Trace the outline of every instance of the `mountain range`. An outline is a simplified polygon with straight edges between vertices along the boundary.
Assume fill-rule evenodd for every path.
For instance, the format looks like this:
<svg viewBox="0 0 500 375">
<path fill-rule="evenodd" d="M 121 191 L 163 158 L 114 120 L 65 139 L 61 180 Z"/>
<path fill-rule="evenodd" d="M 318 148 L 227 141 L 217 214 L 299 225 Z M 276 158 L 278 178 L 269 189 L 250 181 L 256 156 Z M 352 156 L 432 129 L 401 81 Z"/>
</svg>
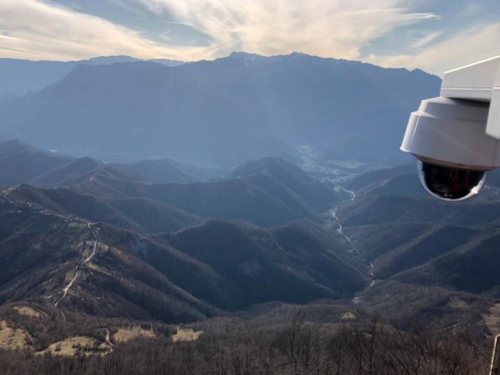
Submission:
<svg viewBox="0 0 500 375">
<path fill-rule="evenodd" d="M 246 250 L 238 245 L 238 238 L 253 238 L 253 233 L 271 233 L 264 230 L 255 232 L 252 226 L 268 227 L 275 237 L 266 244 L 249 251 L 256 256 L 281 238 L 291 249 L 303 242 L 336 243 L 345 251 L 354 245 L 356 251 L 342 260 L 353 263 L 366 280 L 366 261 L 373 264 L 373 278 L 381 282 L 411 280 L 410 285 L 454 286 L 453 277 L 459 280 L 473 276 L 474 268 L 460 268 L 462 273 L 447 277 L 441 275 L 450 265 L 448 261 L 470 263 L 465 254 L 486 257 L 498 235 L 500 206 L 496 173 L 492 174 L 484 196 L 461 205 L 452 205 L 427 197 L 416 176 L 414 162 L 392 168 L 371 171 L 345 182 L 342 189 L 316 180 L 296 165 L 280 158 L 269 158 L 248 162 L 221 177 L 207 181 L 200 168 L 178 164 L 169 160 L 146 161 L 135 164 L 109 164 L 87 157 L 77 159 L 53 152 L 45 152 L 22 142 L 13 140 L 0 143 L 0 169 L 4 185 L 3 196 L 7 203 L 34 208 L 36 213 L 75 221 L 102 223 L 103 227 L 132 231 L 156 243 L 165 243 L 216 268 L 227 267 L 232 256 L 243 256 Z M 332 229 L 322 230 L 325 218 L 324 213 L 333 207 L 337 207 L 333 226 L 340 225 L 343 231 L 341 237 Z M 227 251 L 217 237 L 221 232 L 228 236 Z M 471 283 L 463 285 L 463 291 L 476 291 L 482 288 Z M 36 169 L 12 168 L 12 165 L 37 165 Z M 218 252 L 230 251 L 233 243 L 239 250 L 233 255 Z M 309 269 L 312 274 L 322 268 L 319 263 Z M 308 220 L 310 224 L 295 224 L 299 220 Z M 492 267 L 498 265 L 492 260 L 488 260 Z M 17 211 L 11 207 L 7 211 L 12 213 Z M 328 269 L 335 270 L 332 263 Z"/>
<path fill-rule="evenodd" d="M 263 226 L 282 225 L 305 217 L 317 221 L 321 219 L 321 213 L 341 199 L 341 195 L 330 187 L 315 180 L 294 164 L 278 158 L 268 158 L 244 164 L 223 178 L 203 181 L 212 171 L 179 164 L 168 160 L 144 161 L 137 164 L 109 164 L 87 157 L 76 159 L 59 154 L 44 152 L 19 141 L 11 140 L 0 144 L 0 167 L 4 186 L 21 185 L 10 189 L 11 195 L 30 201 L 64 214 L 73 214 L 94 221 L 106 222 L 127 228 L 150 233 L 179 229 L 205 218 L 244 220 Z M 24 168 L 23 165 L 36 165 L 35 169 Z M 25 171 L 19 176 L 18 170 Z"/>
<path fill-rule="evenodd" d="M 373 265 L 373 271 L 376 279 L 380 279 L 380 284 L 395 282 L 426 287 L 447 287 L 464 292 L 473 293 L 485 293 L 493 296 L 497 295 L 498 278 L 494 269 L 500 265 L 495 254 L 497 250 L 496 242 L 500 232 L 500 204 L 498 192 L 498 172 L 492 172 L 484 191 L 477 197 L 463 204 L 453 204 L 442 202 L 428 196 L 420 185 L 413 162 L 393 168 L 369 172 L 349 181 L 345 186 L 356 194 L 356 199 L 338 210 L 337 215 L 345 231 L 356 247 Z"/>
<path fill-rule="evenodd" d="M 422 99 L 438 95 L 440 79 L 419 70 L 387 69 L 364 63 L 315 57 L 297 53 L 284 56 L 266 57 L 239 52 L 213 61 L 201 61 L 173 67 L 151 62 L 129 62 L 104 65 L 76 65 L 64 78 L 41 90 L 21 97 L 6 97 L 0 100 L 0 132 L 46 148 L 77 156 L 90 155 L 107 161 L 170 157 L 176 160 L 231 169 L 247 160 L 277 155 L 293 162 L 298 158 L 297 146 L 310 145 L 323 150 L 320 157 L 325 160 L 353 159 L 372 164 L 394 162 L 402 157 L 397 150 L 409 113 L 417 108 Z"/>
<path fill-rule="evenodd" d="M 143 61 L 143 60 L 126 56 L 109 56 L 107 57 L 97 57 L 86 60 L 72 61 L 36 61 L 6 58 L 0 58 L 0 82 L 2 82 L 0 89 L 0 98 L 4 95 L 23 95 L 31 91 L 38 91 L 62 79 L 75 67 L 79 65 L 87 65 L 92 66 L 113 64 L 118 63 Z M 183 62 L 174 60 L 148 60 L 168 66 L 177 66 L 183 64 Z"/>
<path fill-rule="evenodd" d="M 176 182 L 180 183 L 207 180 L 219 177 L 224 173 L 220 170 L 205 168 L 182 163 L 178 163 L 170 159 L 144 160 L 140 162 L 127 164 L 109 164 L 89 157 L 75 158 L 56 152 L 50 152 L 39 149 L 24 142 L 13 139 L 0 140 L 0 187 L 6 187 L 21 184 L 29 184 L 34 186 L 47 187 L 61 186 L 73 184 L 87 180 L 98 175 L 118 178 L 129 181 L 156 182 Z"/>
<path fill-rule="evenodd" d="M 211 171 L 165 159 L 126 164 L 108 164 L 90 157 L 77 158 L 44 151 L 20 141 L 8 140 L 0 143 L 0 172 L 4 186 L 0 193 L 0 318 L 20 323 L 14 312 L 23 307 L 50 316 L 52 337 L 39 337 L 33 321 L 26 318 L 19 324 L 34 333 L 33 345 L 40 350 L 68 335 L 64 330 L 86 336 L 85 329 L 74 326 L 75 322 L 96 327 L 113 327 L 125 324 L 181 324 L 201 321 L 217 325 L 220 317 L 279 320 L 299 306 L 318 321 L 341 322 L 374 313 L 405 321 L 417 313 L 422 323 L 448 327 L 473 328 L 484 335 L 494 329 L 488 321 L 496 316 L 492 308 L 499 298 L 496 253 L 499 238 L 497 176 L 492 174 L 485 196 L 460 205 L 449 205 L 426 196 L 416 176 L 414 162 L 392 168 L 373 170 L 342 182 L 322 181 L 295 164 L 277 157 L 249 161 L 222 175 L 207 179 Z M 23 166 L 21 175 L 12 165 Z"/>
<path fill-rule="evenodd" d="M 473 328 L 480 336 L 495 331 L 490 320 L 500 318 L 493 308 L 500 303 L 497 250 L 500 236 L 500 174 L 491 172 L 482 195 L 456 206 L 430 198 L 420 185 L 415 165 L 397 150 L 409 114 L 423 98 L 438 95 L 440 79 L 419 70 L 387 69 L 357 62 L 319 58 L 298 53 L 268 57 L 239 52 L 218 60 L 193 62 L 145 61 L 121 57 L 67 63 L 29 63 L 0 60 L 17 78 L 30 68 L 46 80 L 37 82 L 30 74 L 7 89 L 24 95 L 4 95 L 0 100 L 0 326 L 22 322 L 22 329 L 33 333 L 34 347 L 41 351 L 72 334 L 88 336 L 87 328 L 77 327 L 82 321 L 95 327 L 104 343 L 116 335 L 111 326 L 198 323 L 207 329 L 243 319 L 280 323 L 296 309 L 336 327 L 375 313 L 402 323 L 417 315 L 423 324 L 436 325 L 445 332 Z M 41 331 L 58 333 L 48 338 L 39 333 L 40 321 L 15 312 L 24 307 L 33 309 L 49 323 Z"/>
<path fill-rule="evenodd" d="M 99 316 L 146 320 L 151 319 L 172 323 L 196 321 L 231 311 L 244 309 L 254 304 L 276 301 L 305 303 L 320 299 L 349 297 L 366 286 L 367 280 L 363 261 L 353 256 L 335 234 L 321 225 L 321 213 L 342 197 L 330 187 L 313 179 L 297 166 L 281 159 L 269 158 L 244 164 L 222 179 L 204 182 L 165 183 L 157 181 L 156 173 L 148 180 L 128 167 L 108 165 L 91 158 L 74 159 L 63 155 L 44 152 L 18 141 L 0 143 L 0 152 L 4 161 L 0 166 L 5 181 L 16 181 L 20 183 L 0 191 L 0 215 L 3 223 L 0 235 L 0 304 L 25 303 L 52 303 L 64 310 Z M 31 164 L 34 159 L 40 162 L 39 172 L 17 176 L 7 161 Z"/>
<path fill-rule="evenodd" d="M 366 280 L 361 266 L 350 258 L 345 248 L 320 227 L 310 223 L 299 223 L 275 229 L 262 229 L 251 226 L 223 221 L 209 221 L 202 225 L 171 234 L 147 238 L 139 234 L 103 224 L 90 225 L 77 219 L 53 214 L 20 202 L 13 202 L 5 195 L 1 196 L 2 238 L 0 293 L 0 304 L 24 301 L 56 303 L 60 308 L 103 317 L 122 317 L 145 320 L 152 319 L 170 323 L 190 322 L 219 314 L 223 311 L 245 308 L 252 304 L 278 300 L 293 303 L 304 303 L 323 298 L 337 298 L 348 296 L 364 287 Z M 93 232 L 97 239 L 97 253 L 92 257 Z M 71 281 L 75 281 L 67 295 L 65 289 Z"/>
</svg>

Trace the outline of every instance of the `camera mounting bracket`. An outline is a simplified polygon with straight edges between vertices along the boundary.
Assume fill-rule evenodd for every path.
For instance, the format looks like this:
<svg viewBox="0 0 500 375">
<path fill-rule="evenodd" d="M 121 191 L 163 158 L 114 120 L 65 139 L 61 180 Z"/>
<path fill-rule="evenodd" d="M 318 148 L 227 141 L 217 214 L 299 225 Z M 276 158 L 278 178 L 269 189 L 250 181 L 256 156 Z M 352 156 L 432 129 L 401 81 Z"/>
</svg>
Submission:
<svg viewBox="0 0 500 375">
<path fill-rule="evenodd" d="M 486 134 L 491 137 L 500 140 L 500 56 L 495 57 L 449 71 L 444 74 L 441 92 L 441 96 L 453 99 L 459 99 L 477 101 L 490 103 L 490 107 L 487 125 L 486 126 Z"/>
</svg>

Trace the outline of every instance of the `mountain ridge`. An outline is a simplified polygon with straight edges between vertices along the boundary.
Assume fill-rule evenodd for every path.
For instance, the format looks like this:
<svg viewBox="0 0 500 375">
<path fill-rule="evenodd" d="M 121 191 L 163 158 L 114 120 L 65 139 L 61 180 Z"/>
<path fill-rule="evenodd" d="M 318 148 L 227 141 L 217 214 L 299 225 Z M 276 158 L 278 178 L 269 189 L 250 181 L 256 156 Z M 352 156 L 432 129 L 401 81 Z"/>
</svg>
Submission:
<svg viewBox="0 0 500 375">
<path fill-rule="evenodd" d="M 235 55 L 210 61 L 194 62 L 175 67 L 167 67 L 154 63 L 138 62 L 93 66 L 80 65 L 64 78 L 41 91 L 21 98 L 0 100 L 0 131 L 14 134 L 33 143 L 73 153 L 84 153 L 93 156 L 127 154 L 139 159 L 167 157 L 196 164 L 203 163 L 232 168 L 249 159 L 288 154 L 297 158 L 296 147 L 307 144 L 322 148 L 338 148 L 345 157 L 366 158 L 383 161 L 389 157 L 400 158 L 394 147 L 400 140 L 408 112 L 415 109 L 423 98 L 438 95 L 440 82 L 439 78 L 420 72 L 401 69 L 387 69 L 359 62 L 339 61 L 297 54 L 274 59 L 269 57 L 273 63 L 247 66 L 245 59 Z M 63 147 L 69 142 L 78 146 L 70 150 Z"/>
<path fill-rule="evenodd" d="M 348 256 L 347 250 L 328 233 L 311 223 L 295 224 L 291 228 L 266 229 L 247 224 L 216 220 L 210 220 L 195 227 L 153 237 L 146 237 L 138 233 L 105 224 L 88 222 L 75 216 L 48 212 L 31 203 L 13 200 L 7 193 L 0 196 L 0 215 L 5 224 L 0 233 L 2 240 L 0 288 L 0 302 L 5 303 L 45 299 L 65 309 L 100 316 L 126 317 L 136 319 L 154 319 L 169 323 L 187 322 L 221 314 L 221 310 L 238 310 L 255 303 L 277 300 L 293 302 L 306 302 L 321 298 L 338 298 L 351 295 L 367 283 L 360 264 Z M 305 240 L 303 245 L 322 237 L 322 245 L 313 252 L 304 251 L 296 252 L 301 249 L 283 237 L 283 231 L 298 234 L 299 227 Z M 219 244 L 220 257 L 214 262 L 200 253 L 197 242 L 212 246 Z M 229 271 L 234 265 L 231 259 L 242 259 L 239 264 L 244 273 Z M 324 272 L 305 265 L 311 263 L 324 264 Z M 63 286 L 73 278 L 67 293 Z M 328 265 L 337 264 L 334 273 Z M 15 251 L 21 245 L 24 251 Z M 254 290 L 252 285 L 261 285 Z"/>
<path fill-rule="evenodd" d="M 7 58 L 0 58 L 0 80 L 3 84 L 0 90 L 0 98 L 4 95 L 24 95 L 33 91 L 38 91 L 60 80 L 74 68 L 80 65 L 92 65 L 90 66 L 128 62 L 145 61 L 140 59 L 127 56 L 101 56 L 85 60 L 65 61 L 35 60 L 31 60 Z M 150 61 L 168 66 L 177 66 L 183 63 L 182 61 L 157 59 Z"/>
</svg>

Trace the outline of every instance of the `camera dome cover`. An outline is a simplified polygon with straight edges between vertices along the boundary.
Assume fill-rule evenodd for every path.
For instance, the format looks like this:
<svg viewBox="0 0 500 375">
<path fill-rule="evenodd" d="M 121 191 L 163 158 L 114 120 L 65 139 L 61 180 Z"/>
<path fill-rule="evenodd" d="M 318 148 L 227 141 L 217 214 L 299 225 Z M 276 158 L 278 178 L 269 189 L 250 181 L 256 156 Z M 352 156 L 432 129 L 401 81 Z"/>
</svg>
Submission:
<svg viewBox="0 0 500 375">
<path fill-rule="evenodd" d="M 485 182 L 486 178 L 486 172 L 484 171 L 463 169 L 446 166 L 442 166 L 420 161 L 418 165 L 418 171 L 421 183 L 429 194 L 439 199 L 449 201 L 458 201 L 467 199 L 479 193 Z"/>
</svg>

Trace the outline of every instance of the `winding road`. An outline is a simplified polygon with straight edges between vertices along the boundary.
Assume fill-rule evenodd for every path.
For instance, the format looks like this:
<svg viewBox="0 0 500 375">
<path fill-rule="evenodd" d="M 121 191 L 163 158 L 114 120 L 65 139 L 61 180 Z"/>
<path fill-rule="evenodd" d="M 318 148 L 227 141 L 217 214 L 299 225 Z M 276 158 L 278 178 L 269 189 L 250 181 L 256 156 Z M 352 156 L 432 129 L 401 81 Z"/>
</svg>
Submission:
<svg viewBox="0 0 500 375">
<path fill-rule="evenodd" d="M 110 337 L 110 332 L 107 328 L 106 330 L 106 334 L 105 339 L 106 344 L 112 348 L 114 347 L 114 344 L 111 342 Z"/>
<path fill-rule="evenodd" d="M 63 289 L 63 293 L 62 297 L 57 300 L 55 304 L 56 308 L 60 302 L 66 297 L 74 283 L 77 279 L 79 275 L 78 268 L 79 265 L 78 264 L 75 268 L 75 275 L 74 277 L 67 286 Z"/>
<path fill-rule="evenodd" d="M 94 238 L 94 243 L 93 250 L 89 257 L 83 261 L 85 262 L 83 263 L 87 263 L 92 260 L 92 259 L 95 255 L 98 241 L 97 237 L 93 229 L 92 228 L 90 223 L 88 223 L 88 227 L 91 231 L 92 234 Z"/>
<path fill-rule="evenodd" d="M 62 300 L 66 297 L 73 286 L 74 284 L 77 280 L 80 274 L 79 268 L 80 266 L 80 262 L 76 265 L 75 270 L 75 275 L 71 281 L 63 288 L 62 293 L 63 293 L 61 297 L 55 302 L 55 307 L 57 307 Z M 88 223 L 87 225 L 91 232 L 94 239 L 94 243 L 92 253 L 83 262 L 83 264 L 86 264 L 92 260 L 96 254 L 98 242 L 98 239 L 91 225 L 91 223 Z M 50 296 L 46 298 L 49 298 L 53 295 Z"/>
</svg>

